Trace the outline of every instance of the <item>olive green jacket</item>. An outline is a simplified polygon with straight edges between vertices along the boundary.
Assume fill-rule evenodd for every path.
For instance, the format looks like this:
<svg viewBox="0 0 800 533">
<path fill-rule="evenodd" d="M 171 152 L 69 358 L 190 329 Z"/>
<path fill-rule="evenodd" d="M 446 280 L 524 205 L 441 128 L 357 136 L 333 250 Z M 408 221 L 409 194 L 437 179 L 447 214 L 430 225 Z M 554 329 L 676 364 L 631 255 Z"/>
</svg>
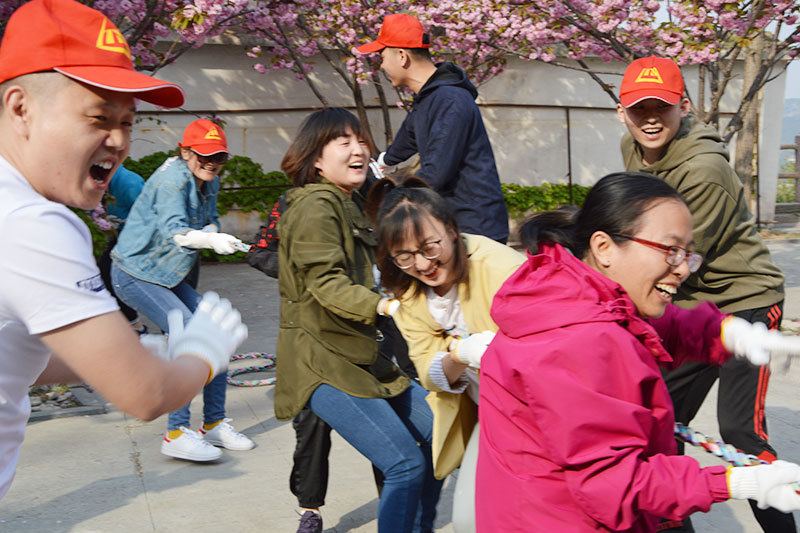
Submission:
<svg viewBox="0 0 800 533">
<path fill-rule="evenodd" d="M 699 301 L 709 300 L 727 313 L 770 306 L 784 299 L 783 274 L 771 260 L 769 252 L 755 228 L 754 219 L 745 202 L 743 185 L 729 163 L 729 155 L 716 130 L 691 115 L 682 119 L 679 130 L 659 160 L 649 166 L 644 164 L 640 147 L 627 132 L 622 140 L 621 147 L 626 170 L 647 172 L 662 178 L 683 196 L 692 214 L 693 234 L 696 250 L 706 258 L 698 272 L 691 275 L 680 287 L 675 303 L 681 306 L 692 307 Z"/>
<path fill-rule="evenodd" d="M 305 406 L 314 390 L 321 384 L 325 383 L 353 396 L 365 398 L 386 398 L 398 395 L 410 385 L 409 380 L 387 359 L 378 355 L 376 320 L 376 308 L 381 296 L 371 290 L 374 284 L 372 269 L 374 263 L 376 240 L 361 208 L 362 197 L 355 191 L 352 199 L 328 181 L 291 190 L 287 195 L 287 208 L 279 223 L 279 259 L 280 325 L 277 346 L 277 377 L 275 393 L 275 413 L 279 420 L 290 420 Z"/>
</svg>

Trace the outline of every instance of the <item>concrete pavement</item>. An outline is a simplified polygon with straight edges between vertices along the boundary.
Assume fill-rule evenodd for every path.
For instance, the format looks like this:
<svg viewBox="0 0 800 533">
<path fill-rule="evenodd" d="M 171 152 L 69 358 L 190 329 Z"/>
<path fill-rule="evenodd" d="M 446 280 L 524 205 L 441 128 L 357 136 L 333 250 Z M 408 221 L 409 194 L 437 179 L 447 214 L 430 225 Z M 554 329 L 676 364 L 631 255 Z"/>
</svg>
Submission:
<svg viewBox="0 0 800 533">
<path fill-rule="evenodd" d="M 57 419 L 29 423 L 16 478 L 9 493 L 0 501 L 0 531 L 27 532 L 144 532 L 191 531 L 294 532 L 297 526 L 296 501 L 287 488 L 295 436 L 290 424 L 276 421 L 273 411 L 273 386 L 250 388 L 228 387 L 228 415 L 236 428 L 252 438 L 258 447 L 248 452 L 226 452 L 221 460 L 212 464 L 197 464 L 171 459 L 160 454 L 159 448 L 167 417 L 146 424 L 112 409 L 108 414 Z M 232 300 L 250 327 L 250 337 L 240 351 L 274 351 L 278 327 L 277 282 L 244 264 L 203 265 L 200 290 L 215 290 Z M 328 498 L 322 510 L 326 532 L 376 532 L 377 496 L 369 463 L 334 433 Z M 773 376 L 767 401 L 767 415 L 772 440 L 784 459 L 800 462 L 800 420 L 797 406 L 800 365 L 795 365 L 789 374 Z M 714 505 L 711 512 L 694 516 L 697 531 L 733 533 L 760 531 L 744 501 Z M 800 320 L 800 243 L 769 242 L 774 258 L 787 274 L 788 293 L 785 317 Z M 715 419 L 716 387 L 691 426 L 711 436 L 718 433 Z M 446 482 L 439 508 L 436 531 L 451 532 L 450 513 L 454 480 L 452 475 Z M 688 449 L 704 465 L 719 464 L 719 460 L 696 449 Z M 193 403 L 193 426 L 199 425 L 202 402 L 198 396 Z M 253 361 L 240 361 L 231 366 L 249 366 Z"/>
</svg>

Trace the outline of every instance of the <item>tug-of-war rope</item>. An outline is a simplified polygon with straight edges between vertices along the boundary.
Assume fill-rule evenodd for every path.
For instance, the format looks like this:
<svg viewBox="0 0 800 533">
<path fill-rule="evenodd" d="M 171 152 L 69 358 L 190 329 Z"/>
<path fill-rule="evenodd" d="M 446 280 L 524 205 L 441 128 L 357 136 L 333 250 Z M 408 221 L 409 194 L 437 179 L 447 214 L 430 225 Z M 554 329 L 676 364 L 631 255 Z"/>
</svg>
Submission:
<svg viewBox="0 0 800 533">
<path fill-rule="evenodd" d="M 752 454 L 747 454 L 730 444 L 717 440 L 696 431 L 680 423 L 676 423 L 674 430 L 675 438 L 686 443 L 703 448 L 709 453 L 721 458 L 734 466 L 750 466 L 762 464 L 769 464 L 768 461 L 763 460 Z M 800 493 L 800 483 L 794 481 L 791 485 L 796 492 Z"/>
<path fill-rule="evenodd" d="M 237 379 L 232 379 L 236 376 L 243 374 L 256 373 L 263 372 L 274 369 L 276 364 L 276 356 L 272 354 L 261 352 L 248 352 L 231 356 L 230 362 L 239 360 L 252 359 L 258 359 L 262 358 L 266 360 L 266 364 L 260 365 L 250 366 L 228 370 L 227 383 L 235 386 L 246 387 L 252 387 L 269 385 L 273 385 L 276 381 L 274 377 L 262 379 L 245 380 Z"/>
</svg>

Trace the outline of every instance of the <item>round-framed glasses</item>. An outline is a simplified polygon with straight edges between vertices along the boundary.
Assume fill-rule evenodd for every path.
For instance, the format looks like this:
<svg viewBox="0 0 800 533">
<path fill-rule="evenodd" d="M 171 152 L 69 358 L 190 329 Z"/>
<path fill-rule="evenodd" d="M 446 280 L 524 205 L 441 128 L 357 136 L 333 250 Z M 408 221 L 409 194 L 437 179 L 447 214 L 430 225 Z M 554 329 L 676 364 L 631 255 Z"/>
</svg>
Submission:
<svg viewBox="0 0 800 533">
<path fill-rule="evenodd" d="M 614 236 L 633 241 L 665 252 L 665 260 L 667 264 L 676 267 L 681 265 L 685 259 L 689 270 L 692 274 L 699 269 L 703 261 L 703 257 L 700 253 L 691 252 L 679 246 L 672 246 L 659 243 L 635 237 L 629 234 L 613 233 Z"/>
<path fill-rule="evenodd" d="M 409 268 L 415 264 L 415 256 L 418 254 L 426 259 L 431 260 L 438 258 L 442 254 L 441 239 L 424 243 L 422 247 L 415 251 L 402 251 L 391 257 L 394 264 L 399 268 L 404 270 Z"/>
</svg>

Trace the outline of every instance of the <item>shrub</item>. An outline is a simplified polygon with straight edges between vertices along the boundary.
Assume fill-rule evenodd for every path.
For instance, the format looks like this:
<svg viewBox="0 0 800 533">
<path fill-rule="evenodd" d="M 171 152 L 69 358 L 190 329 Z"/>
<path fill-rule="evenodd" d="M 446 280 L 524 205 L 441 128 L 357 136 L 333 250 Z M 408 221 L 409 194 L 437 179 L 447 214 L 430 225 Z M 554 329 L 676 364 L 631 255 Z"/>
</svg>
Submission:
<svg viewBox="0 0 800 533">
<path fill-rule="evenodd" d="M 569 184 L 552 184 L 544 182 L 541 186 L 527 186 L 516 184 L 501 184 L 510 218 L 520 218 L 533 211 L 545 211 L 554 209 L 571 203 L 579 207 L 583 204 L 590 187 L 572 184 L 572 202 L 570 202 L 569 192 L 570 188 Z"/>
<path fill-rule="evenodd" d="M 219 213 L 224 214 L 232 207 L 238 208 L 245 212 L 258 211 L 262 213 L 262 218 L 265 218 L 269 211 L 282 193 L 292 185 L 284 173 L 278 171 L 264 172 L 262 166 L 258 163 L 245 156 L 233 156 L 224 166 L 220 174 L 221 188 L 217 204 Z M 276 186 L 269 188 L 255 188 L 264 186 Z M 241 188 L 238 190 L 224 190 L 230 188 Z"/>
<path fill-rule="evenodd" d="M 796 180 L 792 179 L 778 179 L 777 190 L 776 203 L 789 203 L 795 201 L 795 194 Z"/>
<path fill-rule="evenodd" d="M 234 156 L 227 161 L 220 174 L 221 188 L 218 198 L 218 210 L 221 216 L 234 206 L 246 212 L 259 211 L 264 219 L 282 193 L 292 185 L 282 172 L 276 171 L 265 173 L 260 164 L 245 156 Z M 146 180 L 162 165 L 167 158 L 177 155 L 177 149 L 168 152 L 160 151 L 135 159 L 127 158 L 123 164 L 128 169 L 141 175 Z M 105 248 L 108 231 L 101 230 L 86 210 L 72 209 L 86 223 L 91 232 L 95 257 L 99 257 Z M 202 260 L 233 261 L 242 259 L 239 253 L 228 256 L 220 256 L 209 250 L 201 250 Z M 264 188 L 257 188 L 265 185 L 278 187 Z M 228 188 L 242 188 L 237 190 L 224 190 Z"/>
</svg>

